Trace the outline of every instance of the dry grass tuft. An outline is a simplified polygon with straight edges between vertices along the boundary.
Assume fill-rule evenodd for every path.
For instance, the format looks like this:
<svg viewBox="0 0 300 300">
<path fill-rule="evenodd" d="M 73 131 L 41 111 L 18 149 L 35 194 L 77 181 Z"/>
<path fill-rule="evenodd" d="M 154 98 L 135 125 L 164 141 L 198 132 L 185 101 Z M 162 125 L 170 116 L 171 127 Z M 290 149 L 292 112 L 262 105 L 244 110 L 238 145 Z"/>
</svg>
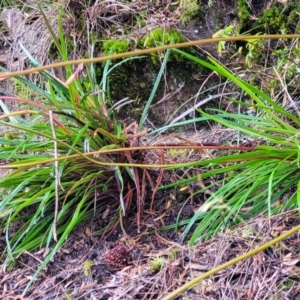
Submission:
<svg viewBox="0 0 300 300">
<path fill-rule="evenodd" d="M 8 9 L 4 9 L 1 13 L 1 17 L 8 32 L 7 41 L 10 45 L 9 49 L 9 53 L 7 61 L 7 68 L 12 71 L 21 70 L 28 67 L 27 61 L 29 59 L 20 46 L 21 43 L 27 50 L 41 65 L 49 63 L 49 53 L 50 49 L 53 44 L 53 39 L 39 10 L 37 9 L 29 14 L 23 12 L 17 8 L 10 8 Z M 59 9 L 49 7 L 44 10 L 51 28 L 56 36 L 58 36 L 58 19 Z"/>
</svg>

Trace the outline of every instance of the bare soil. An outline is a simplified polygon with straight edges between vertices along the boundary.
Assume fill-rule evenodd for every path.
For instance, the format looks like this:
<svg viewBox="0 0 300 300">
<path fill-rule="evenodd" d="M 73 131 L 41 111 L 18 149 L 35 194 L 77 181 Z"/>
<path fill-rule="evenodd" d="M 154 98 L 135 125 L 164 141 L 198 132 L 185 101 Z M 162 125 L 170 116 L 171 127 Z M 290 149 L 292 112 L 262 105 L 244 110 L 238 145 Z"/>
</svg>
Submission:
<svg viewBox="0 0 300 300">
<path fill-rule="evenodd" d="M 259 246 L 299 224 L 297 213 L 290 212 L 269 219 L 261 217 L 233 229 L 229 229 L 205 242 L 199 242 L 194 248 L 179 242 L 180 232 L 176 235 L 172 232 L 158 232 L 150 234 L 168 219 L 176 218 L 177 212 L 165 210 L 166 200 L 162 200 L 160 204 L 161 210 L 151 211 L 151 215 L 145 212 L 142 231 L 139 235 L 133 228 L 134 216 L 126 218 L 124 226 L 128 234 L 118 230 L 107 241 L 91 234 L 98 221 L 95 220 L 81 226 L 71 235 L 63 246 L 29 289 L 24 298 L 21 295 L 26 285 L 43 258 L 43 249 L 35 252 L 22 254 L 13 270 L 0 272 L 1 299 L 124 299 L 161 299 L 171 291 L 192 279 L 230 260 Z M 288 239 L 262 252 L 203 281 L 177 299 L 225 299 L 298 299 L 300 295 L 300 286 L 298 282 L 299 264 L 298 246 L 300 235 L 296 234 Z M 151 262 L 158 257 L 162 258 L 161 268 L 155 272 L 151 268 Z M 4 243 L 1 237 L 0 245 Z"/>
</svg>

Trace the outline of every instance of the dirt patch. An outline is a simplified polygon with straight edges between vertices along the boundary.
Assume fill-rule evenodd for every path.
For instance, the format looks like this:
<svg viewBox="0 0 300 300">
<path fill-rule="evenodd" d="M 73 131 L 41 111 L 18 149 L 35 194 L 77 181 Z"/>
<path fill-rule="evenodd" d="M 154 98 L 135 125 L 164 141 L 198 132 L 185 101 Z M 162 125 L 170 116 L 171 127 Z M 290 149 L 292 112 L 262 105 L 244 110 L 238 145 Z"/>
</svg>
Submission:
<svg viewBox="0 0 300 300">
<path fill-rule="evenodd" d="M 105 241 L 96 236 L 92 236 L 92 229 L 95 223 L 86 224 L 69 236 L 68 240 L 56 255 L 54 259 L 40 275 L 26 294 L 27 299 L 115 299 L 161 299 L 171 291 L 193 278 L 254 248 L 270 240 L 272 237 L 283 233 L 299 223 L 297 213 L 288 213 L 272 218 L 258 218 L 236 229 L 227 230 L 223 233 L 206 242 L 200 242 L 196 247 L 190 247 L 176 242 L 176 238 L 165 232 L 160 232 L 149 235 L 159 220 L 154 221 L 152 217 L 145 218 L 143 222 L 148 229 L 148 233 L 137 235 L 133 231 L 131 235 L 124 236 L 121 232 L 115 233 L 115 241 Z M 285 299 L 296 299 L 300 297 L 299 286 L 295 277 L 298 268 L 299 258 L 297 252 L 300 235 L 296 234 L 275 247 L 266 250 L 201 282 L 201 283 L 184 294 L 190 299 L 268 299 L 272 298 Z M 14 270 L 0 272 L 0 280 L 3 299 L 18 299 L 43 257 L 43 249 L 32 253 L 23 253 L 19 258 Z M 160 257 L 160 269 L 153 271 L 153 262 Z M 120 263 L 115 264 L 116 260 Z"/>
</svg>

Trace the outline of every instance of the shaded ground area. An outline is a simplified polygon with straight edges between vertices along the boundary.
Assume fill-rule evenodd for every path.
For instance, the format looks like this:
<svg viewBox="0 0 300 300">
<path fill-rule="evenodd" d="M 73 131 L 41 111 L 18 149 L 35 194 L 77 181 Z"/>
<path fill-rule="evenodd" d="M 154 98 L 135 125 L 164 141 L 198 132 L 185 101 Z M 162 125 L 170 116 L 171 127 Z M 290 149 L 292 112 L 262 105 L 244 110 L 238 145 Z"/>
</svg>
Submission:
<svg viewBox="0 0 300 300">
<path fill-rule="evenodd" d="M 182 38 L 188 40 L 211 38 L 216 31 L 224 29 L 231 24 L 238 24 L 239 20 L 236 1 L 204 1 L 197 17 L 184 25 L 179 20 L 182 9 L 178 8 L 175 4 L 168 1 L 158 1 L 154 3 L 145 3 L 141 1 L 134 1 L 126 4 L 114 0 L 106 7 L 96 1 L 90 1 L 88 5 L 83 1 L 67 1 L 64 8 L 67 12 L 62 19 L 64 33 L 70 48 L 69 59 L 89 56 L 88 38 L 85 31 L 89 29 L 99 36 L 94 46 L 96 49 L 92 56 L 101 56 L 105 54 L 101 44 L 107 39 L 115 40 L 122 39 L 131 41 L 129 50 L 138 49 L 141 43 L 146 47 L 153 47 L 162 43 L 155 35 L 151 36 L 152 31 L 159 28 L 169 29 L 174 27 L 182 34 Z M 200 100 L 214 94 L 221 95 L 208 103 L 201 105 L 202 109 L 206 107 L 226 107 L 222 93 L 235 91 L 233 85 L 223 87 L 219 77 L 196 65 L 188 64 L 173 57 L 168 64 L 163 79 L 155 96 L 148 116 L 147 127 L 152 129 L 163 125 L 194 105 Z M 0 37 L 0 64 L 11 70 L 17 70 L 30 67 L 24 48 L 41 64 L 47 64 L 57 60 L 57 53 L 51 36 L 39 11 L 29 14 L 17 8 L 2 10 L 1 17 L 3 31 Z M 118 101 L 127 97 L 135 102 L 122 108 L 122 113 L 120 117 L 130 123 L 140 118 L 144 106 L 149 97 L 159 70 L 162 58 L 157 55 L 147 59 L 131 61 L 116 68 L 110 75 L 111 83 L 110 91 L 113 101 Z M 217 44 L 208 44 L 197 48 L 195 53 L 202 58 L 213 56 L 225 64 L 236 50 L 229 45 L 222 55 L 217 51 Z M 57 8 L 49 7 L 44 10 L 50 21 L 50 25 L 54 33 L 58 35 Z M 267 6 L 266 0 L 259 3 L 254 2 L 250 8 L 254 18 L 259 17 Z M 51 71 L 59 78 L 66 80 L 63 70 Z M 97 67 L 98 73 L 103 72 L 100 63 Z M 3 88 L 1 93 L 7 94 L 7 89 Z M 78 33 L 69 41 L 69 36 L 73 36 L 74 32 Z M 148 40 L 153 40 L 152 44 L 146 45 Z M 142 21 L 136 20 L 140 13 Z M 97 80 L 101 81 L 101 75 Z M 139 24 L 143 21 L 144 26 Z"/>
<path fill-rule="evenodd" d="M 69 237 L 67 242 L 56 255 L 54 259 L 40 275 L 26 294 L 26 298 L 20 296 L 29 280 L 43 258 L 43 249 L 33 253 L 23 253 L 13 271 L 1 272 L 0 283 L 3 288 L 1 293 L 2 299 L 162 299 L 168 293 L 191 279 L 259 246 L 299 224 L 297 213 L 290 212 L 271 218 L 258 218 L 234 229 L 229 229 L 206 242 L 199 242 L 197 246 L 191 247 L 178 243 L 176 237 L 165 232 L 148 233 L 157 228 L 156 224 L 164 221 L 169 214 L 164 209 L 151 216 L 146 214 L 143 223 L 147 229 L 142 231 L 139 235 L 133 234 L 126 235 L 119 231 L 107 241 L 91 234 L 97 223 L 95 220 L 79 228 Z M 187 299 L 298 299 L 300 295 L 300 288 L 298 280 L 300 259 L 298 254 L 299 234 L 295 234 L 283 242 L 247 260 L 229 268 L 202 282 L 184 294 Z M 159 266 L 157 270 L 153 270 L 154 260 Z M 134 219 L 128 218 L 125 223 L 134 223 Z M 3 245 L 3 236 L 0 243 Z"/>
</svg>

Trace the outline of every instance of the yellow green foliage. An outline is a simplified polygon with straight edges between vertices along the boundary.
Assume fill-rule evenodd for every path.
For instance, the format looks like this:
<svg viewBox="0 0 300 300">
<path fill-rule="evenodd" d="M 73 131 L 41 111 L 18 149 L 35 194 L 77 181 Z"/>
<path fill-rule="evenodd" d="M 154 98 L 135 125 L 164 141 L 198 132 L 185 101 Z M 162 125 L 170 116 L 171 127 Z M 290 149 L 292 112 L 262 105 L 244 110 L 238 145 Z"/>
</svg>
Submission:
<svg viewBox="0 0 300 300">
<path fill-rule="evenodd" d="M 244 27 L 250 19 L 249 5 L 247 0 L 238 0 L 237 3 L 238 11 L 239 23 L 240 27 Z"/>
<path fill-rule="evenodd" d="M 184 40 L 183 36 L 177 31 L 174 29 L 165 29 L 157 28 L 152 31 L 145 37 L 139 41 L 139 46 L 143 47 L 144 48 L 150 48 L 155 47 L 160 45 L 164 45 L 168 44 L 173 43 L 173 44 L 183 42 Z"/>
<path fill-rule="evenodd" d="M 171 261 L 175 259 L 177 254 L 179 253 L 179 249 L 178 248 L 174 248 L 170 250 L 169 253 L 169 260 Z"/>
<path fill-rule="evenodd" d="M 164 258 L 162 257 L 158 257 L 154 258 L 154 259 L 150 261 L 150 267 L 152 271 L 156 273 L 160 271 L 163 268 L 164 264 Z"/>
<path fill-rule="evenodd" d="M 125 40 L 108 40 L 104 42 L 102 46 L 102 49 L 105 55 L 109 55 L 114 54 L 127 52 L 129 50 L 130 46 L 130 42 L 129 42 Z"/>
<path fill-rule="evenodd" d="M 177 31 L 174 29 L 165 29 L 157 28 L 152 31 L 149 34 L 138 41 L 138 47 L 141 48 L 149 48 L 156 47 L 162 45 L 181 43 L 181 42 L 185 41 L 184 37 Z M 159 54 L 162 59 L 163 58 L 163 54 L 161 51 L 158 55 L 157 53 L 151 53 L 150 55 L 151 59 L 154 64 L 157 64 L 159 60 L 158 57 Z M 183 58 L 179 55 L 173 54 L 169 57 L 173 57 L 176 56 L 176 60 L 179 60 Z"/>
<path fill-rule="evenodd" d="M 69 292 L 64 292 L 64 297 L 65 295 L 66 300 L 72 300 L 73 298 L 71 293 Z"/>
<path fill-rule="evenodd" d="M 269 9 L 265 9 L 261 17 L 254 23 L 253 28 L 257 27 L 262 29 L 268 33 L 280 33 L 285 34 L 298 32 L 296 31 L 300 29 L 300 5 L 299 1 L 293 0 L 295 1 L 290 1 L 283 5 L 277 2 L 272 5 Z"/>
<path fill-rule="evenodd" d="M 86 260 L 83 265 L 84 274 L 87 278 L 90 275 L 91 271 L 91 269 L 94 264 L 91 260 Z"/>
<path fill-rule="evenodd" d="M 181 23 L 185 26 L 193 18 L 200 12 L 200 5 L 197 3 L 200 1 L 194 0 L 181 0 L 180 3 L 180 4 L 182 11 L 180 18 Z"/>
</svg>

